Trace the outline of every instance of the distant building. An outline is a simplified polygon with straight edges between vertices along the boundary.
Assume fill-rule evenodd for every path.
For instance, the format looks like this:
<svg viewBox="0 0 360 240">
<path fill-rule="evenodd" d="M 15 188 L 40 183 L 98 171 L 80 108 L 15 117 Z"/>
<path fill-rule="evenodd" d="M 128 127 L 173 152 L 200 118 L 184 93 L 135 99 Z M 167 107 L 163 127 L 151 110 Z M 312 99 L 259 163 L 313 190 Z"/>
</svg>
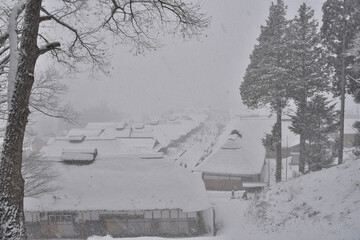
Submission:
<svg viewBox="0 0 360 240">
<path fill-rule="evenodd" d="M 51 138 L 46 145 L 39 151 L 45 156 L 44 161 L 54 161 L 65 160 L 64 156 L 66 155 L 70 157 L 76 152 L 97 152 L 94 155 L 94 162 L 98 159 L 122 156 L 134 156 L 142 158 L 163 158 L 163 153 L 155 151 L 158 144 L 159 144 L 151 130 L 145 131 L 145 129 L 133 129 L 121 123 L 89 123 L 87 127 L 82 129 L 71 129 L 66 136 L 62 137 Z"/>
<path fill-rule="evenodd" d="M 131 137 L 132 128 L 127 127 L 101 126 L 93 124 L 86 128 L 71 130 L 67 136 L 50 140 L 47 145 L 41 151 L 43 155 L 43 161 L 51 162 L 53 170 L 59 174 L 56 181 L 57 192 L 47 193 L 38 198 L 27 197 L 24 202 L 26 223 L 29 236 L 34 239 L 63 238 L 85 238 L 92 235 L 105 235 L 109 234 L 116 237 L 155 236 L 169 236 L 173 237 L 192 236 L 212 231 L 213 222 L 212 209 L 207 197 L 203 182 L 198 178 L 173 162 L 163 158 L 163 154 L 155 151 L 156 139 L 148 137 Z"/>
<path fill-rule="evenodd" d="M 287 119 L 286 119 L 282 121 L 282 137 L 281 146 L 282 152 L 281 154 L 282 158 L 293 157 L 292 161 L 294 162 L 291 164 L 298 164 L 297 158 L 299 151 L 299 147 L 300 139 L 299 135 L 293 133 L 289 128 L 290 124 L 291 126 L 291 122 Z M 266 158 L 276 158 L 276 151 L 272 151 L 271 149 L 266 148 Z M 273 123 L 269 121 L 266 121 L 266 124 L 269 124 L 269 130 L 265 133 L 270 133 Z"/>
</svg>

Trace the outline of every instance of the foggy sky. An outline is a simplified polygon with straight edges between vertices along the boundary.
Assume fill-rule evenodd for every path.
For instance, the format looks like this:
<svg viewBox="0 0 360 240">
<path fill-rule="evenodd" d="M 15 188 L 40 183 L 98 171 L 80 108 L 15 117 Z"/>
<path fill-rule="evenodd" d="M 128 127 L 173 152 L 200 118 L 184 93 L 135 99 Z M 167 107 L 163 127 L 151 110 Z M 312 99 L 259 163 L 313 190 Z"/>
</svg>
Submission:
<svg viewBox="0 0 360 240">
<path fill-rule="evenodd" d="M 239 93 L 239 87 L 249 61 L 249 56 L 252 51 L 260 32 L 260 25 L 264 25 L 267 17 L 271 1 L 267 0 L 204 0 L 203 9 L 212 19 L 211 27 L 206 31 L 206 36 L 199 41 L 195 40 L 186 41 L 169 37 L 162 39 L 163 47 L 156 51 L 147 52 L 143 55 L 133 56 L 128 46 L 117 46 L 112 49 L 112 63 L 110 77 L 100 76 L 96 79 L 90 79 L 87 73 L 78 74 L 74 80 L 71 76 L 63 81 L 71 88 L 67 97 L 78 111 L 105 103 L 113 110 L 129 115 L 151 114 L 165 110 L 181 107 L 219 107 L 226 108 L 230 106 L 241 108 L 241 99 Z M 299 0 L 288 0 L 284 2 L 288 5 L 288 17 L 292 18 L 303 1 Z M 314 0 L 306 2 L 315 9 L 315 13 L 320 23 L 321 17 L 321 7 L 324 0 Z"/>
</svg>

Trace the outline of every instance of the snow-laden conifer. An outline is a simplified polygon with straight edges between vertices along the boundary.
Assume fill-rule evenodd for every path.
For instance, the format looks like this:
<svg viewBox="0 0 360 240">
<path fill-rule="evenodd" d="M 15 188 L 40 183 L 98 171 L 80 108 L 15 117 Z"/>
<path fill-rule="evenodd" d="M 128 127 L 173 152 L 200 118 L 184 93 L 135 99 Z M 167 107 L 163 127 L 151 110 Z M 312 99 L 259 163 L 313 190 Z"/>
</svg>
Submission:
<svg viewBox="0 0 360 240">
<path fill-rule="evenodd" d="M 327 61 L 333 66 L 335 70 L 333 85 L 333 92 L 335 96 L 340 96 L 341 101 L 340 120 L 339 150 L 338 162 L 341 164 L 343 160 L 343 150 L 344 128 L 345 102 L 345 95 L 349 80 L 349 66 L 351 66 L 354 58 L 347 53 L 356 34 L 360 27 L 360 1 L 356 0 L 327 0 L 323 6 L 323 15 L 321 31 L 324 45 L 328 52 Z"/>
<path fill-rule="evenodd" d="M 309 101 L 316 95 L 330 91 L 330 84 L 331 68 L 326 64 L 323 47 L 322 47 L 320 35 L 318 31 L 318 24 L 314 17 L 314 11 L 304 3 L 299 8 L 298 13 L 291 22 L 288 36 L 290 44 L 288 59 L 289 67 L 290 83 L 289 94 L 294 101 L 297 109 L 293 118 L 293 124 L 291 130 L 300 136 L 299 163 L 299 171 L 304 173 L 306 145 L 306 141 L 309 141 L 309 133 L 316 132 L 320 126 L 316 124 L 311 124 L 308 117 L 311 110 L 309 107 Z M 321 111 L 326 111 L 326 108 L 317 110 Z M 316 112 L 314 116 L 320 116 Z M 315 118 L 316 121 L 320 120 Z"/>
<path fill-rule="evenodd" d="M 288 98 L 287 94 L 288 82 L 287 58 L 288 46 L 286 35 L 288 24 L 286 17 L 286 7 L 283 0 L 277 0 L 276 4 L 272 3 L 269 10 L 269 16 L 266 21 L 266 25 L 261 27 L 261 32 L 258 41 L 259 43 L 255 46 L 250 58 L 251 61 L 246 70 L 245 76 L 240 88 L 240 93 L 244 104 L 253 109 L 268 106 L 277 114 L 277 120 L 274 139 L 279 139 L 275 144 L 277 153 L 276 181 L 281 181 L 281 125 L 282 111 L 286 105 Z"/>
</svg>

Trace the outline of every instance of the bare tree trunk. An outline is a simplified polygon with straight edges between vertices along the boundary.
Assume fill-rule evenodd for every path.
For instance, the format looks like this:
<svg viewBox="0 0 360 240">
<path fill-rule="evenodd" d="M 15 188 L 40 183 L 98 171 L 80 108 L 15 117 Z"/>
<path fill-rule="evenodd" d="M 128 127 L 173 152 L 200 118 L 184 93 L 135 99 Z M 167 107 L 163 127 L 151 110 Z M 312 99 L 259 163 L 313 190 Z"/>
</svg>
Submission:
<svg viewBox="0 0 360 240">
<path fill-rule="evenodd" d="M 305 128 L 308 126 L 304 126 L 306 122 L 302 121 L 300 129 L 301 130 L 300 134 L 299 157 L 299 172 L 304 173 L 305 171 L 305 144 L 306 140 L 305 135 Z M 303 120 L 303 118 L 307 110 L 307 98 L 304 90 L 304 92 L 302 95 L 301 102 L 299 105 L 300 111 L 300 115 Z"/>
<path fill-rule="evenodd" d="M 305 140 L 306 140 L 304 136 L 304 133 L 301 133 L 300 136 L 299 154 L 299 172 L 304 173 L 305 171 Z"/>
<path fill-rule="evenodd" d="M 24 26 L 20 42 L 20 47 L 19 62 L 15 82 L 15 89 L 12 98 L 1 158 L 0 173 L 0 239 L 22 240 L 27 239 L 23 207 L 24 189 L 24 181 L 21 173 L 23 140 L 29 112 L 29 103 L 30 95 L 34 79 L 35 64 L 39 54 L 39 50 L 37 46 L 37 38 L 40 14 L 41 0 L 28 0 L 25 9 L 24 22 Z"/>
<path fill-rule="evenodd" d="M 281 142 L 282 135 L 281 137 L 282 125 L 281 127 L 282 111 L 281 102 L 279 102 L 277 108 L 277 119 L 276 126 L 277 124 L 276 135 L 277 142 L 276 147 L 276 175 L 275 173 L 276 182 L 281 182 L 282 163 L 282 146 Z"/>
<path fill-rule="evenodd" d="M 346 81 L 346 58 L 345 54 L 347 50 L 346 49 L 346 42 L 348 33 L 347 24 L 346 20 L 344 20 L 343 25 L 343 32 L 344 30 L 342 41 L 342 73 L 340 87 L 341 85 L 341 90 L 340 101 L 341 99 L 340 114 L 339 138 L 338 155 L 338 164 L 342 164 L 343 160 L 344 137 L 344 130 L 345 110 L 345 101 Z"/>
</svg>

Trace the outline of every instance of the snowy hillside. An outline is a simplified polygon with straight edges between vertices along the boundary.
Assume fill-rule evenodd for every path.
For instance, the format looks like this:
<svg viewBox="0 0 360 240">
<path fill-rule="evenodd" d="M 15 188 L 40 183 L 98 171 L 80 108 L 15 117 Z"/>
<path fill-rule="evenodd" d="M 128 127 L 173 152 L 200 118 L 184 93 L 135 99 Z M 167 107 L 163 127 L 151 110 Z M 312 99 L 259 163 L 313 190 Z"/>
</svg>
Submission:
<svg viewBox="0 0 360 240">
<path fill-rule="evenodd" d="M 327 239 L 360 239 L 360 160 L 348 160 L 345 164 L 315 173 L 310 174 L 288 182 L 275 185 L 272 189 L 260 197 L 260 199 L 252 204 L 248 213 L 248 217 L 254 221 L 259 228 L 266 232 L 277 232 L 295 239 L 324 239 L 325 235 Z"/>
<path fill-rule="evenodd" d="M 273 239 L 280 240 L 284 239 L 309 240 L 316 239 L 339 240 L 359 240 L 360 234 L 360 160 L 347 160 L 343 165 L 324 170 L 293 179 L 289 181 L 275 185 L 256 200 L 254 195 L 252 200 L 244 200 L 239 197 L 235 199 L 230 199 L 230 193 L 209 192 L 209 197 L 215 209 L 217 225 L 219 229 L 216 236 L 206 236 L 190 239 L 197 240 L 220 240 L 254 239 L 258 240 Z M 92 237 L 91 240 L 105 240 L 113 238 L 108 237 Z M 160 238 L 142 237 L 141 239 L 164 239 Z"/>
</svg>

